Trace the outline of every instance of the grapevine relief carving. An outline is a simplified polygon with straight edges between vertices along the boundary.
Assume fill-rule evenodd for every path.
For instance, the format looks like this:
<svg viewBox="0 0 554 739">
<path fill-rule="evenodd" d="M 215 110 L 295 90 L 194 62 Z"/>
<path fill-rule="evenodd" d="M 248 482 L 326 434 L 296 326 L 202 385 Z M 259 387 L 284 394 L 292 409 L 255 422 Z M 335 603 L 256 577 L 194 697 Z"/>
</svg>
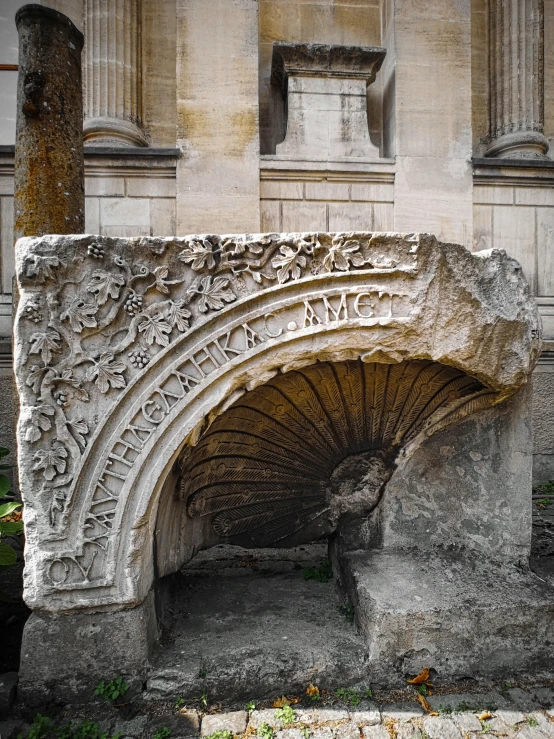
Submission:
<svg viewBox="0 0 554 739">
<path fill-rule="evenodd" d="M 36 288 L 21 310 L 20 320 L 32 322 L 35 327 L 28 340 L 25 362 L 27 369 L 25 383 L 32 390 L 34 404 L 24 412 L 24 441 L 33 447 L 33 471 L 51 496 L 49 504 L 49 522 L 54 527 L 61 522 L 75 466 L 85 449 L 91 429 L 78 408 L 98 396 L 113 396 L 148 365 L 154 355 L 209 314 L 223 309 L 245 293 L 322 272 L 343 271 L 360 268 L 388 272 L 398 268 L 399 262 L 372 249 L 372 234 L 288 234 L 282 235 L 220 237 L 209 235 L 181 239 L 150 239 L 148 263 L 136 263 L 132 257 L 133 243 L 138 246 L 140 239 L 122 240 L 93 237 L 75 237 L 65 250 L 52 250 L 45 239 L 26 254 L 21 271 L 28 288 Z M 416 268 L 414 257 L 407 268 Z"/>
</svg>

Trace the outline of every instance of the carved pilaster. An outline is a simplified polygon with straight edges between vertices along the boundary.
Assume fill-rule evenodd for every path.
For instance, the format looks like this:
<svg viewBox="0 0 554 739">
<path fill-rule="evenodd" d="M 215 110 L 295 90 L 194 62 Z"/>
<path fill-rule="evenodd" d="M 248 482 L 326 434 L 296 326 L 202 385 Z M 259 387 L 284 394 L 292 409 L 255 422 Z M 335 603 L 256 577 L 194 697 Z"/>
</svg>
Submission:
<svg viewBox="0 0 554 739">
<path fill-rule="evenodd" d="M 147 146 L 148 142 L 142 130 L 142 102 L 141 17 L 141 0 L 85 0 L 85 58 L 84 71 L 85 93 L 85 113 L 84 134 L 85 142 L 97 145 L 114 145 Z"/>
<path fill-rule="evenodd" d="M 513 158 L 544 157 L 548 149 L 548 143 L 543 133 L 544 117 L 544 0 L 490 0 L 490 90 L 491 142 L 485 154 L 490 157 Z"/>
</svg>

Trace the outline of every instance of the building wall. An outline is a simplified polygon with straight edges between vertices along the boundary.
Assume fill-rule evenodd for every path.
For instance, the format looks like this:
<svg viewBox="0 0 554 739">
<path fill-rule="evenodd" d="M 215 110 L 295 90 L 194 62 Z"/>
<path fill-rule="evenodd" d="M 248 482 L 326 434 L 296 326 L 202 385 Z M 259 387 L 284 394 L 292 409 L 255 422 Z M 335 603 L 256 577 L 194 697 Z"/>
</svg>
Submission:
<svg viewBox="0 0 554 739">
<path fill-rule="evenodd" d="M 142 117 L 149 148 L 114 152 L 89 149 L 86 155 L 86 231 L 108 236 L 183 235 L 192 231 L 429 230 L 444 240 L 458 241 L 475 250 L 502 247 L 520 261 L 543 315 L 545 349 L 535 382 L 537 476 L 554 476 L 554 438 L 550 432 L 554 403 L 554 161 L 483 161 L 489 133 L 488 0 L 442 0 L 433 4 L 414 0 L 213 0 L 142 0 Z M 362 162 L 286 160 L 275 152 L 286 130 L 286 107 L 281 95 L 270 83 L 273 42 L 296 42 L 385 47 L 388 54 L 367 96 L 369 131 L 380 157 Z M 0 336 L 10 337 L 13 263 L 13 172 L 14 72 L 0 72 L 0 147 L 0 190 Z M 545 135 L 554 142 L 554 0 L 545 0 Z M 0 9 L 0 64 L 15 63 L 17 40 L 10 19 L 23 1 L 4 0 Z M 47 4 L 67 14 L 83 29 L 83 0 L 50 0 Z M 10 385 L 8 344 L 0 345 L 3 391 Z M 5 428 L 11 425 L 12 409 L 9 401 L 0 413 Z"/>
</svg>

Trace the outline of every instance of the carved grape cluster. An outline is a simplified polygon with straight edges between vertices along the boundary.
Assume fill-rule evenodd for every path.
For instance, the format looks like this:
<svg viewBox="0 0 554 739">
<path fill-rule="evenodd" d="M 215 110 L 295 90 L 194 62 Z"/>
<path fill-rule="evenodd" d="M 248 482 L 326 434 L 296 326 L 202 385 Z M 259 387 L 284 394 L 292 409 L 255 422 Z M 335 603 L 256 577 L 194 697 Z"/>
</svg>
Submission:
<svg viewBox="0 0 554 739">
<path fill-rule="evenodd" d="M 142 369 L 148 364 L 150 360 L 150 356 L 147 350 L 139 348 L 128 353 L 129 359 L 132 365 L 138 369 Z"/>
<path fill-rule="evenodd" d="M 25 317 L 32 321 L 32 322 L 37 323 L 41 322 L 43 318 L 43 314 L 39 309 L 37 305 L 31 303 L 25 306 L 24 313 Z"/>
<path fill-rule="evenodd" d="M 125 309 L 128 314 L 132 315 L 136 314 L 142 310 L 143 304 L 143 297 L 135 292 L 132 292 L 127 299 L 125 303 Z"/>
<path fill-rule="evenodd" d="M 87 249 L 89 256 L 90 256 L 96 259 L 103 259 L 105 255 L 104 249 L 101 245 L 97 244 L 90 244 Z"/>
<path fill-rule="evenodd" d="M 56 402 L 58 406 L 62 407 L 66 407 L 68 404 L 68 395 L 66 391 L 60 390 L 54 393 L 54 397 Z"/>
</svg>

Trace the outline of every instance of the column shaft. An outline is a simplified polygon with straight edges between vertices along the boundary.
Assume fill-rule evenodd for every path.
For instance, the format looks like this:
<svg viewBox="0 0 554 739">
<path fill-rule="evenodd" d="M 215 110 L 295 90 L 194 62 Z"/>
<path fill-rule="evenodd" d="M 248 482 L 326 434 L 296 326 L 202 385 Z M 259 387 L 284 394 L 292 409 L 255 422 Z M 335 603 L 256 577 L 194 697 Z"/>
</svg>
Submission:
<svg viewBox="0 0 554 739">
<path fill-rule="evenodd" d="M 83 46 L 83 35 L 66 16 L 52 9 L 37 5 L 25 5 L 15 14 L 19 37 L 19 69 L 17 103 L 17 126 L 15 159 L 14 238 L 37 235 L 82 233 L 84 229 L 84 171 L 82 125 L 81 51 Z"/>
<path fill-rule="evenodd" d="M 85 123 L 84 127 L 85 141 L 97 145 L 114 145 L 147 146 L 148 142 L 142 129 L 142 103 L 141 0 L 85 0 L 85 32 L 86 38 L 84 76 L 85 86 Z"/>
<path fill-rule="evenodd" d="M 544 115 L 544 0 L 491 0 L 489 24 L 490 62 L 490 97 L 491 143 L 486 152 L 486 156 L 508 158 L 544 157 L 549 147 L 543 133 Z"/>
</svg>

